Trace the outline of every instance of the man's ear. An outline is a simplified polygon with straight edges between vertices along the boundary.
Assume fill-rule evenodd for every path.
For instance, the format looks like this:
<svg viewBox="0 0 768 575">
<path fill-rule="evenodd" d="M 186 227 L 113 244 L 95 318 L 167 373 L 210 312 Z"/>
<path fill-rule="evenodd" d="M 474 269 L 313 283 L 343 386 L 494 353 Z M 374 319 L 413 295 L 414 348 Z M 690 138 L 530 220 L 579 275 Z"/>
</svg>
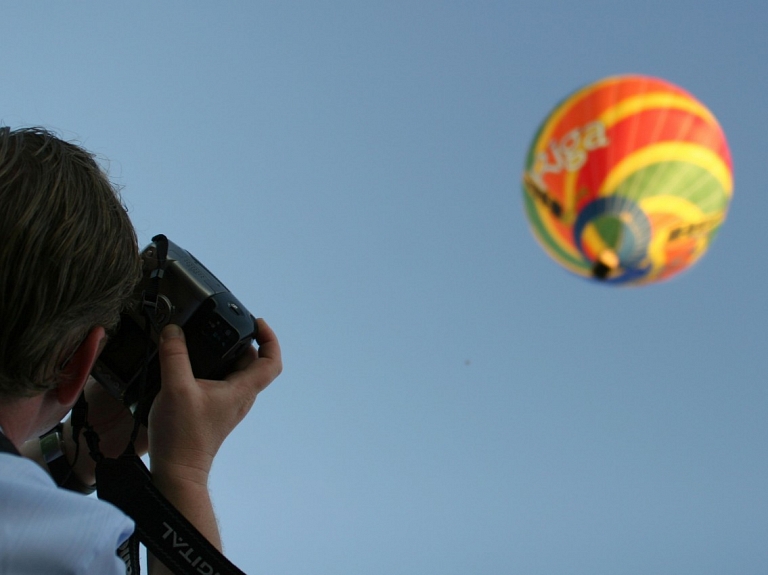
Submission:
<svg viewBox="0 0 768 575">
<path fill-rule="evenodd" d="M 57 401 L 63 405 L 73 405 L 82 391 L 87 381 L 94 364 L 106 342 L 106 336 L 105 329 L 101 326 L 95 326 L 74 352 L 61 371 L 59 378 L 59 384 L 56 390 Z"/>
</svg>

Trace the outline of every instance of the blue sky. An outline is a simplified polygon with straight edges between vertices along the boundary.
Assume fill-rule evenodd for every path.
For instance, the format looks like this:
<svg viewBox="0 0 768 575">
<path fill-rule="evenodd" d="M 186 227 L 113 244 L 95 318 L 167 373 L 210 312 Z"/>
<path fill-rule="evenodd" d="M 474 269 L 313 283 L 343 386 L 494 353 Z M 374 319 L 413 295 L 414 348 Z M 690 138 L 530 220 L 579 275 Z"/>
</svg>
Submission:
<svg viewBox="0 0 768 575">
<path fill-rule="evenodd" d="M 142 243 L 162 232 L 206 263 L 253 313 L 267 319 L 281 338 L 286 369 L 222 448 L 210 484 L 229 557 L 247 573 L 312 574 L 731 574 L 765 573 L 768 568 L 768 424 L 765 223 L 768 205 L 765 183 L 768 79 L 768 6 L 758 1 L 538 2 L 144 2 L 128 6 L 113 2 L 2 2 L 0 120 L 9 126 L 44 125 L 98 153 L 123 192 Z M 524 217 L 519 179 L 530 138 L 550 109 L 572 90 L 605 76 L 631 72 L 660 76 L 694 93 L 721 121 L 733 154 L 735 191 L 728 219 L 704 259 L 671 282 L 637 289 L 617 289 L 586 282 L 557 267 L 536 244 Z"/>
</svg>

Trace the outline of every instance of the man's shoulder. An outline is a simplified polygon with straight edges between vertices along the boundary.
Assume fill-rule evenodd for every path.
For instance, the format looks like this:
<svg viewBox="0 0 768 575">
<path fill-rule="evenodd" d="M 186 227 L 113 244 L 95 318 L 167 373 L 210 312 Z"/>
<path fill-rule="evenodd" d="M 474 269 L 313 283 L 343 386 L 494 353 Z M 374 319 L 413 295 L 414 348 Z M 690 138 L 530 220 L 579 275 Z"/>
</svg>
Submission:
<svg viewBox="0 0 768 575">
<path fill-rule="evenodd" d="M 76 567 L 79 572 L 95 572 L 94 563 L 115 567 L 116 548 L 133 532 L 133 522 L 118 509 L 100 500 L 58 488 L 44 471 L 35 463 L 17 456 L 0 454 L 0 555 L 5 559 L 14 557 L 23 568 L 22 572 L 33 572 L 32 565 L 38 573 L 51 572 L 65 565 Z M 0 567 L 0 575 L 6 572 Z M 20 571 L 11 569 L 8 573 Z"/>
</svg>

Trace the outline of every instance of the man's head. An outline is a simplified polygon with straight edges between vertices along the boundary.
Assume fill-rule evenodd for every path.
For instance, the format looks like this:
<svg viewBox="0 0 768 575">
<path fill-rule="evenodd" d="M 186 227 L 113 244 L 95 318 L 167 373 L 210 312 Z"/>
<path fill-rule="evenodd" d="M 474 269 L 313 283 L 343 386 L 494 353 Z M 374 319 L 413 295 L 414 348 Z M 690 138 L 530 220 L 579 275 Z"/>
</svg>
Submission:
<svg viewBox="0 0 768 575">
<path fill-rule="evenodd" d="M 118 193 L 89 152 L 39 128 L 16 130 L 0 127 L 0 397 L 11 398 L 31 397 L 56 387 L 59 370 L 95 325 L 111 330 L 118 323 L 119 315 L 139 278 L 141 262 L 135 233 Z"/>
</svg>

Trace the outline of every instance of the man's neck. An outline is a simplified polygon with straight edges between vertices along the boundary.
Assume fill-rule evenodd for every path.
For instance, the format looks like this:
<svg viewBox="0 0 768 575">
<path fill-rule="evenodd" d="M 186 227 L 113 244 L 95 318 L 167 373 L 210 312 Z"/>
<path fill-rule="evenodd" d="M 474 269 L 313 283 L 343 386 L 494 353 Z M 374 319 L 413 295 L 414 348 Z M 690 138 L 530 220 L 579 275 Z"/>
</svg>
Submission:
<svg viewBox="0 0 768 575">
<path fill-rule="evenodd" d="M 10 453 L 17 455 L 21 455 L 20 451 L 4 434 L 1 427 L 0 429 L 0 452 Z"/>
<path fill-rule="evenodd" d="M 44 422 L 43 395 L 33 397 L 0 401 L 0 426 L 4 435 L 19 449 L 28 440 L 36 437 L 45 432 L 46 422 Z"/>
</svg>

